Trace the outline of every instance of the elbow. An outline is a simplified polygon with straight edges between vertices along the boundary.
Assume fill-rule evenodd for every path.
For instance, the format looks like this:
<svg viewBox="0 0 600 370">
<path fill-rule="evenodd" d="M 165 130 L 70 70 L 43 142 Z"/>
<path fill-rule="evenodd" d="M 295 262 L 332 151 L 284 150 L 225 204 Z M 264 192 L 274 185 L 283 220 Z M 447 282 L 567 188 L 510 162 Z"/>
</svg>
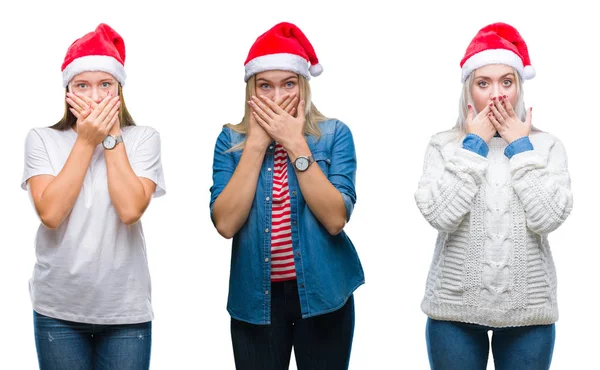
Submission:
<svg viewBox="0 0 600 370">
<path fill-rule="evenodd" d="M 127 213 L 121 214 L 119 215 L 120 219 L 125 225 L 129 226 L 134 224 L 139 221 L 143 213 L 139 212 L 129 212 Z"/>
<path fill-rule="evenodd" d="M 234 232 L 229 228 L 218 225 L 216 225 L 216 228 L 219 234 L 226 239 L 232 239 L 235 234 L 235 232 Z"/>
<path fill-rule="evenodd" d="M 226 239 L 230 239 L 233 238 L 236 233 L 236 231 L 229 225 L 223 222 L 217 222 L 219 221 L 215 222 L 215 227 L 220 235 Z"/>
<path fill-rule="evenodd" d="M 60 227 L 64 219 L 64 217 L 62 217 L 58 214 L 56 212 L 40 211 L 38 208 L 38 215 L 42 224 L 47 228 L 50 229 L 56 229 Z"/>
<path fill-rule="evenodd" d="M 346 223 L 346 219 L 340 219 L 333 222 L 326 226 L 327 231 L 330 235 L 335 236 L 339 234 L 340 234 L 344 227 Z"/>
<path fill-rule="evenodd" d="M 55 229 L 59 228 L 62 223 L 62 220 L 55 216 L 44 214 L 40 214 L 40 219 L 42 223 L 46 228 L 51 229 Z"/>
</svg>

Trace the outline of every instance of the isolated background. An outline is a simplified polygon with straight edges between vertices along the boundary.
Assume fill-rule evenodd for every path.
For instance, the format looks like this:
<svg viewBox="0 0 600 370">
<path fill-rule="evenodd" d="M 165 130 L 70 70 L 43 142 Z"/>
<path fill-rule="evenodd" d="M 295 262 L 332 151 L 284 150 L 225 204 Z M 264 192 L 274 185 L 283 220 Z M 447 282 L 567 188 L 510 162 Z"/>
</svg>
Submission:
<svg viewBox="0 0 600 370">
<path fill-rule="evenodd" d="M 231 242 L 220 237 L 211 224 L 208 205 L 214 143 L 223 123 L 240 121 L 244 106 L 243 63 L 255 38 L 279 21 L 295 22 L 311 40 L 325 71 L 311 81 L 315 103 L 324 114 L 345 121 L 353 131 L 358 157 L 357 189 L 358 199 L 352 220 L 345 228 L 357 248 L 365 269 L 366 284 L 356 291 L 356 327 L 350 369 L 428 369 L 424 334 L 426 316 L 419 309 L 437 232 L 419 214 L 413 196 L 421 173 L 424 150 L 431 135 L 455 125 L 461 84 L 459 62 L 470 40 L 481 27 L 500 20 L 515 25 L 527 42 L 537 77 L 525 83 L 525 103 L 533 108 L 533 123 L 561 138 L 569 156 L 575 205 L 571 218 L 549 237 L 558 269 L 560 310 L 553 369 L 588 369 L 594 367 L 597 357 L 599 255 L 597 157 L 599 113 L 598 31 L 591 6 L 582 1 L 547 3 L 516 1 L 407 2 L 381 1 L 215 1 L 205 5 L 191 1 L 131 2 L 106 0 L 102 1 L 3 2 L 0 6 L 0 124 L 2 128 L 0 190 L 0 316 L 3 322 L 0 338 L 0 369 L 35 369 L 37 365 L 28 284 L 34 262 L 34 236 L 39 223 L 25 191 L 20 190 L 24 138 L 30 128 L 54 124 L 64 112 L 60 67 L 69 44 L 104 21 L 124 36 L 127 50 L 125 98 L 137 124 L 152 126 L 161 132 L 167 195 L 152 202 L 143 219 L 153 286 L 154 324 L 151 369 L 234 369 L 226 307 Z"/>
</svg>

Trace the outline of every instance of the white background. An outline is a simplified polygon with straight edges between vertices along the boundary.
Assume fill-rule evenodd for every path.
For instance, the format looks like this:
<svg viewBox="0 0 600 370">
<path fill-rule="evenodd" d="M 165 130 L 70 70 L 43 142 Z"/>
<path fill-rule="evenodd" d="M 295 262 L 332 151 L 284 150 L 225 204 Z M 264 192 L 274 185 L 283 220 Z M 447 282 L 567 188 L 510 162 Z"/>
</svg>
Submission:
<svg viewBox="0 0 600 370">
<path fill-rule="evenodd" d="M 533 123 L 558 137 L 566 144 L 576 205 L 568 221 L 549 237 L 558 269 L 560 314 L 552 369 L 588 369 L 597 367 L 598 299 L 600 252 L 597 229 L 599 202 L 597 176 L 599 77 L 597 20 L 590 6 L 578 1 L 560 2 L 560 6 L 522 1 L 464 1 L 457 4 L 414 1 L 404 6 L 392 1 L 360 1 L 358 6 L 346 1 L 248 1 L 240 2 L 212 1 L 207 5 L 175 1 L 145 2 L 99 1 L 2 2 L 0 9 L 0 124 L 2 128 L 0 240 L 0 369 L 35 369 L 37 365 L 28 284 L 34 263 L 34 236 L 39 223 L 25 191 L 20 190 L 24 138 L 30 128 L 54 124 L 63 114 L 63 100 L 60 67 L 69 44 L 105 21 L 124 37 L 127 49 L 125 98 L 137 124 L 152 126 L 161 132 L 167 195 L 152 202 L 143 219 L 153 284 L 153 303 L 156 317 L 153 328 L 152 369 L 234 369 L 226 307 L 231 242 L 218 236 L 209 219 L 209 192 L 214 144 L 223 123 L 240 121 L 244 105 L 243 63 L 255 38 L 281 20 L 296 23 L 310 39 L 325 70 L 321 76 L 311 80 L 316 105 L 324 114 L 343 120 L 353 131 L 358 155 L 357 202 L 352 220 L 346 229 L 357 248 L 365 270 L 366 284 L 356 291 L 356 328 L 350 369 L 428 369 L 424 332 L 426 317 L 419 309 L 436 235 L 418 212 L 413 196 L 421 173 L 424 150 L 431 135 L 455 125 L 461 84 L 459 63 L 470 40 L 481 27 L 500 20 L 515 25 L 527 42 L 537 77 L 524 85 L 526 106 L 533 106 Z"/>
</svg>

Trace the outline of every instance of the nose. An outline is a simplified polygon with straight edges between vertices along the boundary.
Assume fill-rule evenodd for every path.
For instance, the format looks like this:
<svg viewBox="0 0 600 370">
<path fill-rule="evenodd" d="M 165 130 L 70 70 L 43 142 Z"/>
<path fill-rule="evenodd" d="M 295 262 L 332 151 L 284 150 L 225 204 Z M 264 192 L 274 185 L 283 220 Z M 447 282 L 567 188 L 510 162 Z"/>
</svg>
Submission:
<svg viewBox="0 0 600 370">
<path fill-rule="evenodd" d="M 99 103 L 102 101 L 103 97 L 103 95 L 102 97 L 98 88 L 93 88 L 92 90 L 92 94 L 91 98 L 94 102 Z"/>
</svg>

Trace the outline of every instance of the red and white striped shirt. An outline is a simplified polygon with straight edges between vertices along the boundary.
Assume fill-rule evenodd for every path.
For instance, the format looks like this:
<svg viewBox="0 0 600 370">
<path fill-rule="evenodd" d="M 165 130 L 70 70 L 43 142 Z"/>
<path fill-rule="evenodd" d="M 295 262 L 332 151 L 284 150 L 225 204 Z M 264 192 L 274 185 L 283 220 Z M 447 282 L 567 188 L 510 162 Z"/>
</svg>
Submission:
<svg viewBox="0 0 600 370">
<path fill-rule="evenodd" d="M 290 198 L 288 185 L 287 162 L 287 153 L 281 144 L 277 143 L 274 155 L 273 187 L 272 202 L 271 267 L 271 281 L 276 282 L 296 279 L 296 275 L 292 245 L 291 228 L 291 215 Z"/>
</svg>

